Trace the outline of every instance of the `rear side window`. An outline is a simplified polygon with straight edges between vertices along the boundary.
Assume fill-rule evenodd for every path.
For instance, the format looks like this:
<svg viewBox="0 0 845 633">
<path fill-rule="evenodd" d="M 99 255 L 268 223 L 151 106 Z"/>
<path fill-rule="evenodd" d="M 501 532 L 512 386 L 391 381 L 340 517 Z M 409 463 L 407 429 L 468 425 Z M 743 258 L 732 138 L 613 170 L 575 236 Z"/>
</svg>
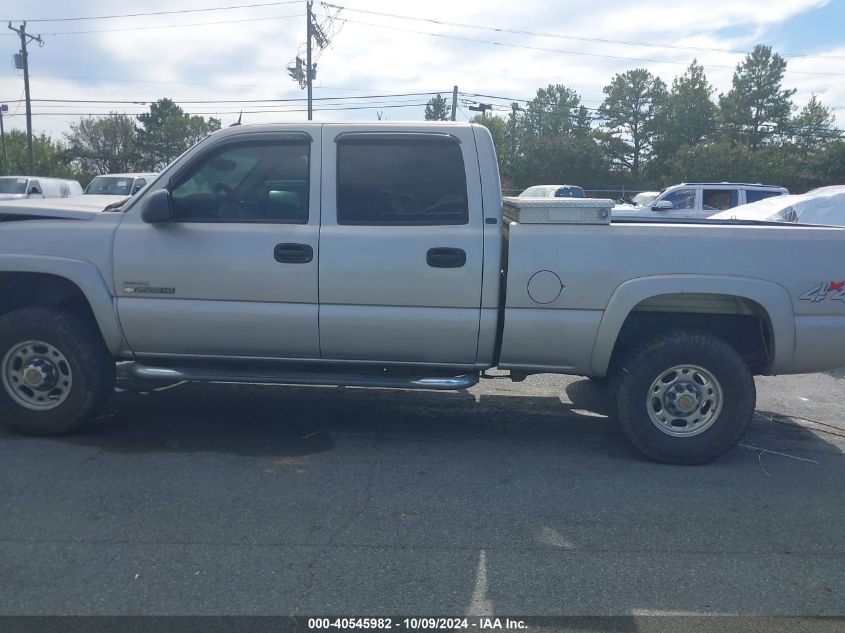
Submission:
<svg viewBox="0 0 845 633">
<path fill-rule="evenodd" d="M 780 191 L 766 190 L 746 190 L 746 202 L 750 203 L 754 202 L 771 197 L 781 195 Z"/>
<path fill-rule="evenodd" d="M 468 206 L 465 170 L 460 144 L 446 140 L 404 139 L 349 139 L 338 142 L 338 158 L 337 222 L 342 225 L 459 225 L 468 223 Z"/>
<path fill-rule="evenodd" d="M 734 207 L 738 205 L 738 190 L 734 189 L 705 189 L 702 191 L 703 207 L 706 210 L 725 210 Z"/>
</svg>

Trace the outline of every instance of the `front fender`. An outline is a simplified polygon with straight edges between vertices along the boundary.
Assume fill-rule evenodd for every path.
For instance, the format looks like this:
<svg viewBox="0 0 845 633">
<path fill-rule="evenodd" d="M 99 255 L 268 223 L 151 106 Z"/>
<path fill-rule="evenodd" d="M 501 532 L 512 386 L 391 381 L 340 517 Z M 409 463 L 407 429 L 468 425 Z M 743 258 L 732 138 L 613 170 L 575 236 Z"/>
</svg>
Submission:
<svg viewBox="0 0 845 633">
<path fill-rule="evenodd" d="M 106 345 L 114 357 L 127 349 L 114 306 L 114 300 L 99 270 L 91 263 L 76 259 L 39 255 L 0 254 L 0 271 L 5 272 L 39 273 L 61 277 L 75 284 L 81 291 L 88 301 Z"/>
<path fill-rule="evenodd" d="M 605 375 L 622 326 L 634 307 L 646 299 L 667 294 L 715 294 L 736 296 L 756 302 L 767 312 L 772 329 L 774 350 L 773 371 L 788 364 L 794 356 L 796 335 L 793 303 L 787 290 L 780 285 L 760 279 L 730 276 L 706 275 L 661 275 L 638 278 L 623 283 L 613 292 L 601 319 L 591 360 L 591 368 L 595 375 Z"/>
</svg>

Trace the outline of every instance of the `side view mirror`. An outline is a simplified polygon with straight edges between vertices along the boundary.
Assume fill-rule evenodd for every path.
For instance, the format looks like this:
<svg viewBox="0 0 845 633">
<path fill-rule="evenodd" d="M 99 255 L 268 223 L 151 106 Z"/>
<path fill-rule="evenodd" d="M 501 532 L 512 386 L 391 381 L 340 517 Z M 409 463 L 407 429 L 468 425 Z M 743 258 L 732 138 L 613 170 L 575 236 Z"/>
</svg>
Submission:
<svg viewBox="0 0 845 633">
<path fill-rule="evenodd" d="M 41 193 L 38 187 L 34 186 L 30 188 L 29 193 L 37 195 Z"/>
<path fill-rule="evenodd" d="M 674 206 L 671 201 L 662 200 L 657 202 L 652 205 L 652 210 L 673 210 Z"/>
<path fill-rule="evenodd" d="M 172 218 L 170 192 L 164 188 L 150 193 L 141 202 L 141 217 L 144 222 L 152 224 L 172 222 Z"/>
</svg>

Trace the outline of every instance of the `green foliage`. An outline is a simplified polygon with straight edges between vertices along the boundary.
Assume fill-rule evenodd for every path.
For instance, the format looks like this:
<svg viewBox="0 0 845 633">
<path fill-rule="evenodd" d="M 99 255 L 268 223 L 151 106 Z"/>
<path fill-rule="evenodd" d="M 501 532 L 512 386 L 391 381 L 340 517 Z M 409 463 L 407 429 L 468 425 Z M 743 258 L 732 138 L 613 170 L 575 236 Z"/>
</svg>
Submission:
<svg viewBox="0 0 845 633">
<path fill-rule="evenodd" d="M 439 94 L 428 100 L 425 110 L 425 120 L 434 121 L 447 121 L 451 116 L 451 108 L 446 99 Z"/>
<path fill-rule="evenodd" d="M 796 90 L 782 90 L 782 83 L 786 62 L 779 54 L 773 53 L 771 47 L 758 44 L 737 67 L 733 77 L 731 90 L 720 98 L 722 119 L 727 132 L 734 138 L 746 142 L 754 151 L 763 144 L 772 142 L 776 135 L 788 131 L 793 106 L 791 100 Z"/>
<path fill-rule="evenodd" d="M 137 141 L 141 156 L 140 166 L 146 170 L 159 171 L 189 148 L 212 132 L 220 129 L 220 121 L 214 118 L 204 119 L 203 117 L 186 114 L 179 106 L 169 99 L 163 98 L 150 105 L 150 112 L 142 114 L 137 117 L 142 127 L 138 130 Z"/>
<path fill-rule="evenodd" d="M 4 174 L 11 175 L 23 175 L 77 179 L 81 178 L 84 185 L 85 174 L 80 174 L 71 164 L 67 156 L 66 149 L 62 143 L 54 140 L 45 134 L 33 135 L 34 173 L 29 173 L 26 134 L 24 130 L 12 130 L 5 133 L 5 141 L 8 164 L 4 166 Z"/>
<path fill-rule="evenodd" d="M 137 140 L 137 129 L 133 118 L 124 114 L 113 113 L 107 116 L 82 118 L 79 122 L 71 124 L 71 132 L 65 135 L 68 147 L 67 156 L 79 166 L 81 170 L 94 174 L 123 173 L 136 171 L 141 162 L 141 158 Z"/>
<path fill-rule="evenodd" d="M 640 166 L 649 158 L 654 140 L 657 135 L 656 114 L 666 97 L 666 87 L 663 81 L 644 69 L 635 69 L 614 76 L 610 83 L 602 89 L 606 97 L 599 110 L 604 119 L 603 126 L 603 146 L 614 167 L 629 170 L 634 179 L 639 178 Z"/>
<path fill-rule="evenodd" d="M 597 185 L 605 172 L 604 163 L 599 146 L 593 136 L 588 112 L 581 103 L 580 96 L 571 88 L 558 84 L 537 91 L 537 95 L 527 105 L 516 126 L 515 150 L 511 162 L 511 168 L 516 186 L 523 187 L 539 184 L 576 184 L 587 187 Z"/>
<path fill-rule="evenodd" d="M 675 78 L 670 91 L 655 113 L 654 128 L 655 135 L 654 148 L 656 156 L 672 156 L 684 145 L 692 146 L 711 135 L 715 130 L 718 111 L 716 104 L 712 101 L 713 88 L 706 78 L 703 67 L 694 60 L 683 75 Z"/>
</svg>

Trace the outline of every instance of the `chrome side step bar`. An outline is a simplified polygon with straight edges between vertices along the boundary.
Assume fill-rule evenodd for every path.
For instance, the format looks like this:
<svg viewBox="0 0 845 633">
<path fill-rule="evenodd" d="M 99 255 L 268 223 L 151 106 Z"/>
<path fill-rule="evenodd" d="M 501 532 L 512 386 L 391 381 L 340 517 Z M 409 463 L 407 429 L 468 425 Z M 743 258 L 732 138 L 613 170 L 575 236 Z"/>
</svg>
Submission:
<svg viewBox="0 0 845 633">
<path fill-rule="evenodd" d="M 230 372 L 221 369 L 199 368 L 172 368 L 147 366 L 136 362 L 129 371 L 134 377 L 145 380 L 173 382 L 188 381 L 273 384 L 327 386 L 355 386 L 403 389 L 461 390 L 471 387 L 479 382 L 479 373 L 456 376 L 436 377 L 414 376 L 397 376 L 311 372 Z"/>
</svg>

